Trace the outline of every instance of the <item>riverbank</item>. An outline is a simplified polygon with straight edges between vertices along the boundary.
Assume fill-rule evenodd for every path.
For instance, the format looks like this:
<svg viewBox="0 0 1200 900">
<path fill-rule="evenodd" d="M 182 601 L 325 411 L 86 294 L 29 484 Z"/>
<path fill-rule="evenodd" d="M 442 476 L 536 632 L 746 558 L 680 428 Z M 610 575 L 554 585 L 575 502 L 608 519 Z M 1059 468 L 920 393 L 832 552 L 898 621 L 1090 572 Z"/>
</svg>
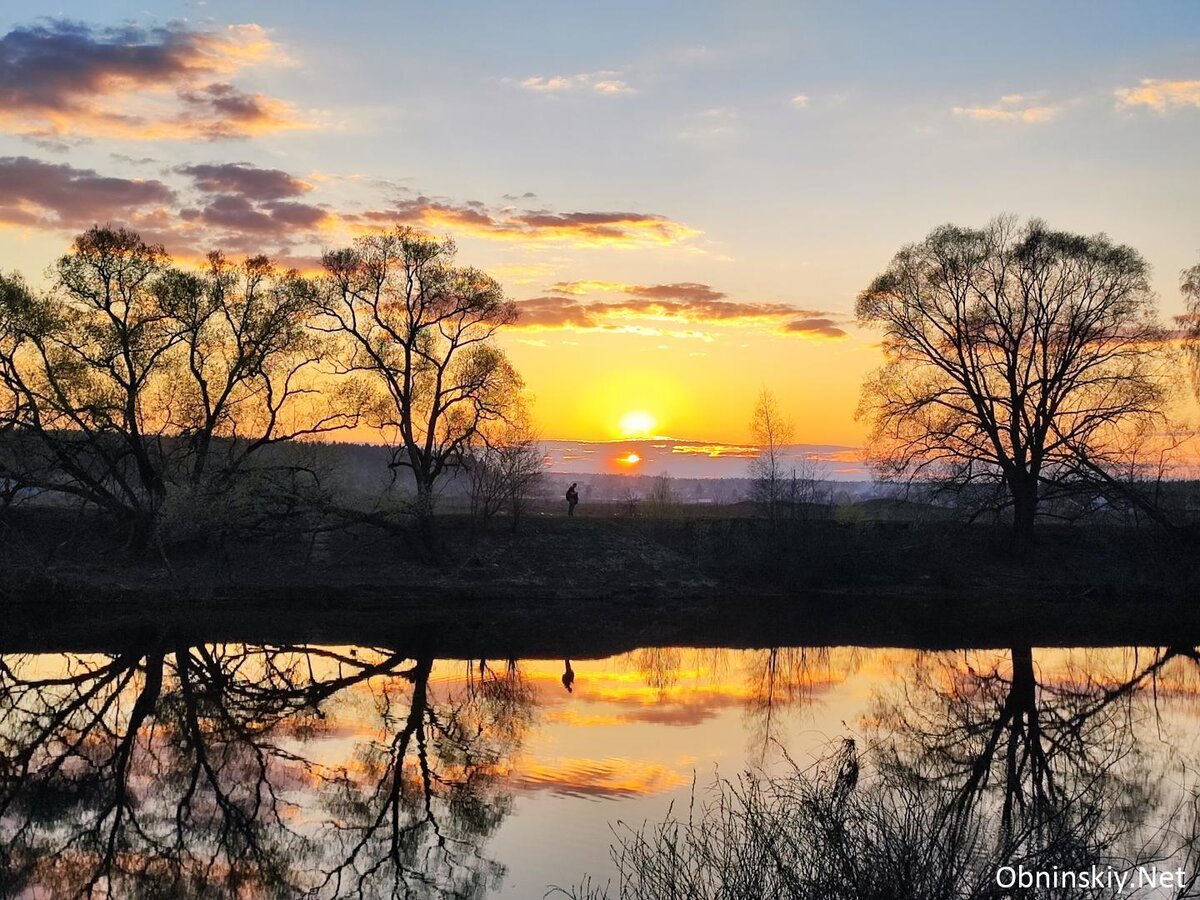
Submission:
<svg viewBox="0 0 1200 900">
<path fill-rule="evenodd" d="M 848 645 L 917 647 L 1200 643 L 1200 579 L 1192 552 L 1147 529 L 1046 528 L 1029 558 L 1014 561 L 1006 552 L 1003 531 L 938 524 L 801 522 L 775 523 L 745 516 L 531 517 L 515 533 L 500 525 L 480 530 L 465 519 L 443 518 L 439 535 L 440 563 L 427 565 L 404 536 L 361 526 L 305 537 L 285 534 L 213 547 L 175 548 L 137 557 L 107 549 L 99 526 L 66 532 L 53 516 L 40 512 L 7 521 L 0 650 L 45 649 L 102 650 L 145 639 L 354 644 L 413 648 L 433 643 L 439 656 L 599 656 L 647 645 L 747 647 Z"/>
</svg>

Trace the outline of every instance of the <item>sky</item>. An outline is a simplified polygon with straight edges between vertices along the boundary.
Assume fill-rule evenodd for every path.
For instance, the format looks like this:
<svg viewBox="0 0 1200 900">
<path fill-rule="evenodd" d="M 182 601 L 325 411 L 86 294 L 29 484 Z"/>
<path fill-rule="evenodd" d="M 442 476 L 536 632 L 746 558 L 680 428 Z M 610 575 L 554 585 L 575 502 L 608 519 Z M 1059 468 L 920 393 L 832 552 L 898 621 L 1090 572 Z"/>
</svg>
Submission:
<svg viewBox="0 0 1200 900">
<path fill-rule="evenodd" d="M 0 268 L 38 277 L 78 231 L 98 221 L 131 226 L 187 262 L 216 247 L 235 255 L 262 252 L 302 269 L 366 231 L 400 221 L 456 238 L 460 261 L 491 272 L 523 310 L 519 324 L 500 339 L 526 381 L 539 429 L 546 438 L 591 441 L 663 436 L 694 442 L 746 444 L 755 397 L 769 387 L 805 443 L 856 447 L 865 435 L 854 415 L 862 380 L 880 361 L 878 335 L 854 325 L 854 299 L 899 248 L 946 222 L 978 226 L 1000 213 L 1042 217 L 1057 229 L 1106 234 L 1139 250 L 1151 264 L 1164 318 L 1181 311 L 1177 273 L 1200 260 L 1200 4 L 1183 2 L 629 3 L 582 4 L 338 2 L 72 2 L 35 14 L 33 4 L 0 8 Z"/>
</svg>

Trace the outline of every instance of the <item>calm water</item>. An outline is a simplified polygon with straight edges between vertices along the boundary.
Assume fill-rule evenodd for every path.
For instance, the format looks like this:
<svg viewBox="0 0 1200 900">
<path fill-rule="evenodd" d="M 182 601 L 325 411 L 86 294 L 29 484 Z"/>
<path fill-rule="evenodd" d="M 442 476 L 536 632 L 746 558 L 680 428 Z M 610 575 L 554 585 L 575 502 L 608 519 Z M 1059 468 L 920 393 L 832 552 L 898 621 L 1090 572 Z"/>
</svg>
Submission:
<svg viewBox="0 0 1200 900">
<path fill-rule="evenodd" d="M 0 856 L 4 894 L 26 897 L 70 896 L 93 885 L 95 895 L 129 896 L 136 890 L 219 896 L 462 896 L 534 898 L 587 874 L 608 878 L 613 824 L 660 820 L 672 804 L 681 810 L 718 775 L 733 777 L 746 768 L 781 769 L 785 753 L 802 768 L 853 738 L 862 754 L 881 750 L 955 791 L 995 792 L 998 806 L 1021 804 L 1061 785 L 1105 781 L 1112 815 L 1152 823 L 1181 816 L 1195 788 L 1200 667 L 1191 651 L 1104 649 L 928 652 L 848 648 L 754 650 L 646 649 L 602 660 L 455 660 L 400 657 L 372 648 L 207 645 L 136 650 L 118 655 L 11 655 L 0 657 Z"/>
</svg>

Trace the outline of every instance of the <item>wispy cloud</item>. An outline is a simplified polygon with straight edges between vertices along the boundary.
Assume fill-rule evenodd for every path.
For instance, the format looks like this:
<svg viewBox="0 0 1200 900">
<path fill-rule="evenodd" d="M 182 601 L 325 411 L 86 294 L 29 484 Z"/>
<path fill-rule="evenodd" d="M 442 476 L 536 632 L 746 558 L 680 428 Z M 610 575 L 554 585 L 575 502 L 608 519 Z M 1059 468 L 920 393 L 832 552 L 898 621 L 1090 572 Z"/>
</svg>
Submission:
<svg viewBox="0 0 1200 900">
<path fill-rule="evenodd" d="M 658 333 L 653 328 L 665 323 L 703 328 L 715 326 L 753 327 L 777 334 L 822 339 L 841 339 L 847 334 L 838 317 L 831 313 L 781 303 L 741 302 L 728 299 L 726 294 L 702 283 L 689 282 L 649 285 L 636 285 L 599 281 L 558 282 L 553 288 L 557 294 L 517 302 L 522 314 L 517 327 L 533 329 L 618 330 L 629 331 L 631 323 L 653 323 L 643 333 Z M 620 300 L 581 300 L 577 298 L 590 293 L 618 293 L 624 295 Z M 704 332 L 694 331 L 683 333 L 663 332 L 672 336 L 695 337 Z"/>
<path fill-rule="evenodd" d="M 805 94 L 798 94 L 793 96 L 790 102 L 791 106 L 796 109 L 804 109 L 808 107 L 811 98 Z"/>
<path fill-rule="evenodd" d="M 248 163 L 222 163 L 218 164 L 199 164 L 179 166 L 176 171 L 192 178 L 196 187 L 207 193 L 226 193 L 235 194 L 252 200 L 269 201 L 298 196 L 312 190 L 312 185 L 282 170 L 260 168 Z"/>
<path fill-rule="evenodd" d="M 98 137 L 137 139 L 205 139 L 240 138 L 307 125 L 289 103 L 264 94 L 245 91 L 227 79 L 248 66 L 285 64 L 286 58 L 262 27 L 252 24 L 232 25 L 223 29 L 203 31 L 177 24 L 148 29 L 134 27 L 104 28 L 66 21 L 15 28 L 0 38 L 0 130 L 37 140 L 74 140 Z"/>
<path fill-rule="evenodd" d="M 958 106 L 951 109 L 954 115 L 977 121 L 987 122 L 1037 124 L 1052 121 L 1062 110 L 1062 106 L 1046 104 L 1040 101 L 1041 92 L 1032 94 L 1012 93 L 1004 95 L 994 105 Z"/>
<path fill-rule="evenodd" d="M 1186 107 L 1200 107 L 1200 80 L 1174 80 L 1144 79 L 1135 87 L 1118 88 L 1114 93 L 1119 107 L 1128 108 L 1143 106 L 1151 108 L 1160 113 Z"/>
<path fill-rule="evenodd" d="M 621 73 L 616 71 L 600 71 L 602 72 L 546 76 L 538 75 L 528 77 L 519 81 L 519 87 L 537 93 L 562 93 L 575 91 L 592 92 L 605 95 L 613 95 L 634 93 L 635 89 L 619 77 Z"/>
<path fill-rule="evenodd" d="M 393 207 L 346 216 L 347 221 L 369 228 L 385 226 L 391 223 L 406 223 L 494 240 L 557 244 L 579 247 L 611 246 L 616 247 L 641 247 L 679 244 L 699 235 L 700 231 L 662 215 L 630 212 L 558 212 L 550 210 L 524 210 L 508 207 L 496 208 L 477 201 L 457 202 L 445 199 L 418 196 L 398 201 Z"/>
</svg>

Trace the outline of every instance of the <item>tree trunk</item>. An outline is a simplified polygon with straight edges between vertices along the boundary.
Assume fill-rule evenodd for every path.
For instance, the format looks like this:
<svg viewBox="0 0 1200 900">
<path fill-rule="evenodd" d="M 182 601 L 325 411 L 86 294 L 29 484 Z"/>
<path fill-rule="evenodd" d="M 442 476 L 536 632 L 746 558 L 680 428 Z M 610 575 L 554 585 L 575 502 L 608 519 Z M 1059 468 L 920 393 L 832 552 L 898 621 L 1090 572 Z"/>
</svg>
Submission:
<svg viewBox="0 0 1200 900">
<path fill-rule="evenodd" d="M 417 496 L 414 509 L 417 534 L 423 553 L 429 562 L 435 561 L 437 557 L 437 544 L 434 517 L 434 510 L 433 479 L 415 472 L 417 491 Z"/>
<path fill-rule="evenodd" d="M 1038 503 L 1038 488 L 1036 479 L 1024 478 L 1009 483 L 1013 506 L 1013 521 L 1012 548 L 1014 555 L 1021 556 L 1027 552 L 1032 543 Z"/>
<path fill-rule="evenodd" d="M 146 509 L 138 509 L 129 514 L 126 521 L 128 532 L 127 546 L 128 550 L 135 554 L 144 553 L 149 547 L 155 531 L 157 517 L 153 511 Z"/>
</svg>

